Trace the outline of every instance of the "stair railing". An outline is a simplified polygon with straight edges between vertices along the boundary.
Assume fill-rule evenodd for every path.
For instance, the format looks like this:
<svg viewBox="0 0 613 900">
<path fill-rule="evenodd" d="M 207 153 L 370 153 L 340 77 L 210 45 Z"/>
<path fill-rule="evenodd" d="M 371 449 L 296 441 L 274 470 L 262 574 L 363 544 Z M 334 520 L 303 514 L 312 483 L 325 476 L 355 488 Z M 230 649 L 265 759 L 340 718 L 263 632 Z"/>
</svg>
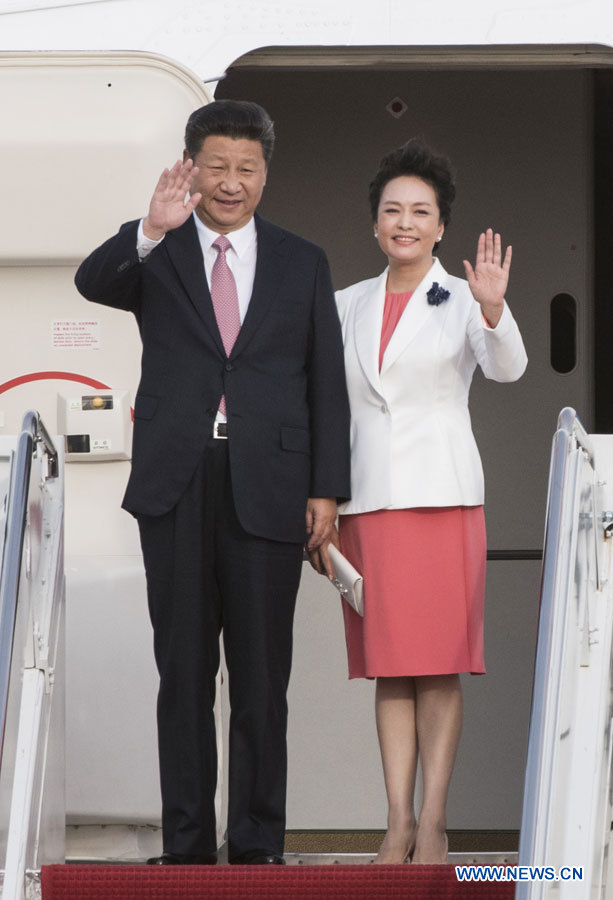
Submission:
<svg viewBox="0 0 613 900">
<path fill-rule="evenodd" d="M 0 866 L 3 861 L 2 900 L 19 900 L 30 895 L 42 863 L 63 861 L 65 853 L 64 736 L 64 681 L 62 673 L 64 617 L 64 504 L 62 451 L 57 451 L 36 411 L 25 415 L 20 435 L 10 443 L 10 478 L 1 557 L 0 592 L 0 727 L 2 731 L 0 766 Z"/>
<path fill-rule="evenodd" d="M 611 544 L 613 491 L 606 483 L 613 485 L 613 436 L 588 435 L 572 408 L 562 410 L 552 446 L 540 595 L 540 610 L 518 866 L 534 880 L 518 882 L 515 900 L 529 900 L 603 897 L 611 821 L 611 760 L 613 691 L 612 674 L 613 592 L 611 582 Z M 536 867 L 549 867 L 550 871 L 539 873 Z"/>
<path fill-rule="evenodd" d="M 46 478 L 56 478 L 58 465 L 57 451 L 38 413 L 30 410 L 24 417 L 15 453 L 12 461 L 5 530 L 4 548 L 0 578 L 0 762 L 2 758 L 8 701 L 13 644 L 27 515 L 29 488 L 33 454 L 40 448 L 46 461 Z"/>
</svg>

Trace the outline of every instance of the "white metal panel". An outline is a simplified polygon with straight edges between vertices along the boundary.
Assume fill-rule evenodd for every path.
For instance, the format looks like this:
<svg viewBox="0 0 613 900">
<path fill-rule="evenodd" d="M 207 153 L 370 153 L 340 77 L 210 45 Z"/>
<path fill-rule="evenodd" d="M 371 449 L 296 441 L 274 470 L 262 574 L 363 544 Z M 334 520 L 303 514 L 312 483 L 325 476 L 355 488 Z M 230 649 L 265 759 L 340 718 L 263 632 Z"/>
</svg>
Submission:
<svg viewBox="0 0 613 900">
<path fill-rule="evenodd" d="M 522 866 L 581 867 L 582 881 L 537 881 L 518 885 L 516 897 L 537 900 L 548 898 L 595 900 L 604 896 L 611 821 L 612 662 L 613 596 L 611 538 L 604 533 L 602 511 L 612 508 L 613 493 L 607 483 L 612 481 L 613 436 L 585 435 L 566 427 L 565 410 L 554 439 L 549 493 L 546 546 L 543 570 L 539 633 L 519 860 Z"/>
<path fill-rule="evenodd" d="M 80 50 L 143 49 L 178 59 L 205 79 L 216 79 L 240 56 L 258 47 L 328 45 L 405 45 L 410 46 L 516 44 L 613 44 L 613 11 L 608 0 L 468 0 L 460 5 L 456 0 L 441 0 L 436 4 L 408 4 L 403 0 L 293 0 L 235 1 L 220 6 L 198 0 L 177 0 L 171 5 L 165 0 L 118 0 L 67 6 L 58 0 L 55 8 L 0 14 L 4 48 L 17 50 L 42 48 Z"/>
<path fill-rule="evenodd" d="M 17 741 L 17 751 L 10 816 L 10 829 L 8 837 L 3 889 L 3 896 L 9 900 L 20 900 L 23 896 L 25 870 L 28 866 L 28 849 L 37 765 L 37 755 L 31 751 L 38 746 L 45 694 L 45 680 L 42 672 L 34 667 L 23 671 L 19 726 Z"/>
<path fill-rule="evenodd" d="M 17 900 L 23 896 L 25 870 L 45 863 L 63 861 L 65 852 L 64 733 L 64 680 L 62 668 L 63 655 L 64 591 L 63 522 L 64 517 L 63 456 L 61 448 L 55 453 L 48 438 L 52 461 L 41 448 L 37 435 L 46 433 L 35 414 L 27 414 L 13 462 L 11 509 L 15 512 L 8 519 L 9 542 L 3 568 L 3 588 L 12 585 L 11 571 L 19 576 L 17 598 L 10 586 L 3 595 L 6 611 L 15 602 L 15 627 L 12 636 L 12 650 L 7 722 L 0 775 L 1 857 L 4 863 L 3 896 L 9 900 Z M 24 490 L 23 507 L 18 493 Z M 3 621 L 3 627 L 11 627 L 10 621 Z M 23 526 L 23 553 L 20 545 Z"/>
<path fill-rule="evenodd" d="M 153 186 L 165 165 L 171 165 L 183 150 L 182 136 L 187 115 L 211 97 L 194 75 L 176 63 L 146 54 L 35 54 L 28 56 L 0 54 L 0 106 L 4 112 L 0 145 L 0 187 L 4 208 L 11 211 L 0 221 L 0 264 L 39 263 L 64 264 L 79 261 L 124 221 L 146 214 Z"/>
</svg>

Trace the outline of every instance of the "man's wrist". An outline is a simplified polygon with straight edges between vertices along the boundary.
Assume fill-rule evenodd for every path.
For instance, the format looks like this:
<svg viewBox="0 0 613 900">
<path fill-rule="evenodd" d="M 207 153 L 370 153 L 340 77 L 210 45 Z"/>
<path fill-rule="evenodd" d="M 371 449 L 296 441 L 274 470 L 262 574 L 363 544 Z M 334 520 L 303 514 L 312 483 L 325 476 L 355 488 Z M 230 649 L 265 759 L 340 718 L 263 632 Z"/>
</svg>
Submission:
<svg viewBox="0 0 613 900">
<path fill-rule="evenodd" d="M 161 229 L 152 227 L 147 216 L 143 221 L 143 233 L 146 238 L 150 240 L 156 241 L 160 241 L 164 237 L 166 232 Z"/>
</svg>

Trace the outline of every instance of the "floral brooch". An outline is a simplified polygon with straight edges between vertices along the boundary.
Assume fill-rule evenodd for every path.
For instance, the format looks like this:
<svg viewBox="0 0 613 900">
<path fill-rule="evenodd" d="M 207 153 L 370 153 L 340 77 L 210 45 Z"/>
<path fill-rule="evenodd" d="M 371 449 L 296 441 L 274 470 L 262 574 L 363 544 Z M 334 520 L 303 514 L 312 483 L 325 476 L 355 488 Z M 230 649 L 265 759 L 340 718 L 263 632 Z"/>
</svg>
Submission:
<svg viewBox="0 0 613 900">
<path fill-rule="evenodd" d="M 438 306 L 449 298 L 450 292 L 438 284 L 438 282 L 434 282 L 431 287 L 427 292 L 427 298 L 428 304 Z"/>
</svg>

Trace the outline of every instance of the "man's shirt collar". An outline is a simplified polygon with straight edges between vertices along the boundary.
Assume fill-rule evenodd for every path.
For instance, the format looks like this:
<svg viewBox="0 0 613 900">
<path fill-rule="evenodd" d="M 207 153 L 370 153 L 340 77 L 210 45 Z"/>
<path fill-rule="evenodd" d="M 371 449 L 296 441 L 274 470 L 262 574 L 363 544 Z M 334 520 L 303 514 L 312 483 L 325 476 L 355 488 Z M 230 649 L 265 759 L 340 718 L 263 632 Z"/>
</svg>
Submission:
<svg viewBox="0 0 613 900">
<path fill-rule="evenodd" d="M 257 232 L 253 216 L 246 225 L 241 228 L 231 232 L 226 235 L 238 257 L 241 258 L 257 239 Z M 205 252 L 209 250 L 214 242 L 221 234 L 214 231 L 209 228 L 202 222 L 194 211 L 193 215 L 203 248 Z"/>
</svg>

